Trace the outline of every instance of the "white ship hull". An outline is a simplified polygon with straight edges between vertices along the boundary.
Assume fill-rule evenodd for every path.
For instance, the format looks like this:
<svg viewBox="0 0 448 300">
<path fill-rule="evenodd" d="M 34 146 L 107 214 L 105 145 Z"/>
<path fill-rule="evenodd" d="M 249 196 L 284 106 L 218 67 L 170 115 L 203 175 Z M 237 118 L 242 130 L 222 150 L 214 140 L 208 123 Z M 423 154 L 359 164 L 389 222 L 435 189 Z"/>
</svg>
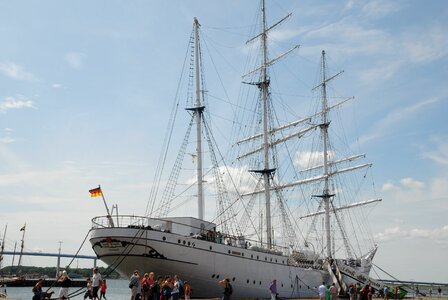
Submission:
<svg viewBox="0 0 448 300">
<path fill-rule="evenodd" d="M 324 270 L 309 269 L 288 265 L 287 256 L 260 252 L 239 247 L 216 243 L 187 236 L 158 230 L 124 227 L 92 228 L 90 241 L 95 252 L 99 258 L 107 264 L 116 268 L 121 275 L 129 277 L 136 268 L 141 272 L 153 272 L 157 275 L 171 275 L 178 274 L 182 280 L 187 280 L 191 283 L 193 291 L 193 297 L 218 297 L 222 295 L 223 288 L 217 282 L 226 277 L 230 279 L 234 291 L 232 297 L 243 298 L 264 298 L 269 297 L 268 287 L 273 279 L 277 279 L 279 297 L 310 298 L 317 297 L 317 288 L 323 281 L 330 282 L 330 276 Z"/>
</svg>

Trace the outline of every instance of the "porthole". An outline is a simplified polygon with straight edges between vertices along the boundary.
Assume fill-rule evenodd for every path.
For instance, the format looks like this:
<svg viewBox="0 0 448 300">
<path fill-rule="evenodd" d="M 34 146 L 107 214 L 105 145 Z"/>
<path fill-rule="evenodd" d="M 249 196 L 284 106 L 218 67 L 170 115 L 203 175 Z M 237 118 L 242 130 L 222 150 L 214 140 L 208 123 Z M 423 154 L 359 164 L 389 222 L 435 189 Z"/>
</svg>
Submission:
<svg viewBox="0 0 448 300">
<path fill-rule="evenodd" d="M 277 259 L 275 259 L 276 264 L 277 263 Z"/>
<path fill-rule="evenodd" d="M 219 277 L 219 275 L 216 275 L 217 280 Z"/>
<path fill-rule="evenodd" d="M 244 253 L 243 253 L 240 255 L 244 256 Z"/>
<path fill-rule="evenodd" d="M 228 250 L 228 254 L 232 253 L 230 252 L 232 251 Z"/>
<path fill-rule="evenodd" d="M 210 246 L 209 249 L 212 250 L 212 246 Z"/>
<path fill-rule="evenodd" d="M 191 242 L 186 243 L 188 244 L 189 247 L 191 244 Z"/>
<path fill-rule="evenodd" d="M 234 278 L 233 276 L 232 281 L 235 281 L 235 277 Z"/>
<path fill-rule="evenodd" d="M 267 257 L 265 257 L 265 261 L 267 261 Z"/>
<path fill-rule="evenodd" d="M 247 284 L 249 284 L 249 279 L 247 279 Z"/>
<path fill-rule="evenodd" d="M 166 237 L 164 235 L 162 239 L 163 239 L 164 242 L 166 239 Z"/>
<path fill-rule="evenodd" d="M 259 285 L 261 285 L 261 281 L 259 281 Z"/>
<path fill-rule="evenodd" d="M 272 258 L 270 258 L 271 263 L 272 262 Z"/>
<path fill-rule="evenodd" d="M 254 279 L 253 284 L 255 284 L 256 283 Z"/>
<path fill-rule="evenodd" d="M 215 274 L 214 275 L 213 273 L 212 278 L 215 278 Z"/>
<path fill-rule="evenodd" d="M 251 253 L 251 258 L 253 258 L 253 255 Z"/>
<path fill-rule="evenodd" d="M 257 254 L 257 259 L 258 261 L 259 257 Z"/>
<path fill-rule="evenodd" d="M 281 287 L 283 287 L 283 283 L 282 282 Z"/>
<path fill-rule="evenodd" d="M 184 246 L 186 243 L 185 239 L 183 242 Z"/>
<path fill-rule="evenodd" d="M 181 242 L 180 238 L 178 241 L 179 245 Z"/>
<path fill-rule="evenodd" d="M 291 283 L 291 288 L 293 288 L 293 285 Z"/>
</svg>

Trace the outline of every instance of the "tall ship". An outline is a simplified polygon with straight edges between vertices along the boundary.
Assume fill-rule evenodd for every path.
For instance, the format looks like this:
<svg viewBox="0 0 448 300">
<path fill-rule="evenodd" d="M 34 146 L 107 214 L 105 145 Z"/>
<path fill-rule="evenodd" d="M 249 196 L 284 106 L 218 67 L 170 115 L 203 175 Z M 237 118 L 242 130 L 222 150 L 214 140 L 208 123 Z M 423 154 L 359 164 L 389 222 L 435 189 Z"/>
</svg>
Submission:
<svg viewBox="0 0 448 300">
<path fill-rule="evenodd" d="M 343 294 L 351 283 L 368 283 L 380 289 L 369 275 L 377 248 L 369 231 L 368 212 L 373 204 L 381 201 L 368 181 L 372 164 L 366 161 L 366 155 L 349 152 L 343 134 L 335 133 L 338 111 L 353 98 L 333 97 L 330 85 L 343 72 L 329 73 L 325 51 L 321 51 L 321 62 L 317 69 L 320 75 L 314 88 L 308 116 L 302 117 L 284 102 L 280 93 L 275 92 L 274 63 L 297 58 L 287 57 L 299 49 L 297 45 L 271 59 L 269 53 L 269 36 L 290 14 L 271 25 L 267 24 L 265 2 L 260 0 L 258 31 L 247 43 L 247 52 L 254 52 L 256 59 L 248 61 L 247 73 L 242 78 L 241 98 L 232 110 L 235 120 L 231 129 L 233 141 L 226 153 L 220 152 L 211 130 L 213 126 L 207 98 L 209 94 L 202 74 L 203 60 L 199 21 L 194 19 L 190 50 L 186 57 L 190 67 L 186 72 L 188 126 L 182 125 L 186 133 L 179 146 L 180 150 L 175 159 L 170 160 L 173 132 L 180 101 L 175 103 L 159 163 L 156 167 L 154 184 L 145 214 L 141 216 L 108 213 L 92 220 L 90 242 L 98 258 L 125 276 L 130 276 L 134 270 L 151 271 L 158 275 L 177 274 L 193 286 L 195 297 L 216 297 L 223 292 L 218 280 L 229 278 L 233 288 L 233 298 L 267 298 L 269 284 L 276 278 L 279 297 L 309 298 L 317 297 L 317 287 L 323 283 L 330 284 L 335 283 Z M 174 166 L 165 178 L 165 165 L 171 161 Z"/>
</svg>

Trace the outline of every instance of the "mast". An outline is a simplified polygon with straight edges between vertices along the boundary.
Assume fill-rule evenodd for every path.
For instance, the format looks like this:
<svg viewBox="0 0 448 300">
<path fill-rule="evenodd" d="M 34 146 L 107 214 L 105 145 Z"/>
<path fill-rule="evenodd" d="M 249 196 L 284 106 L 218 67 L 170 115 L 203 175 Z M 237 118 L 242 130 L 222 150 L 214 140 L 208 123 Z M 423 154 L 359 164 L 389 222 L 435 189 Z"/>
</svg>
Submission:
<svg viewBox="0 0 448 300">
<path fill-rule="evenodd" d="M 198 209 L 198 219 L 204 219 L 204 207 L 203 184 L 203 177 L 202 154 L 202 125 L 202 115 L 204 107 L 201 104 L 201 97 L 200 74 L 200 70 L 199 41 L 199 23 L 196 17 L 194 19 L 195 62 L 195 75 L 196 97 L 196 101 L 194 109 L 196 116 L 196 134 L 197 142 L 196 146 L 197 168 Z"/>
<path fill-rule="evenodd" d="M 26 228 L 26 222 L 23 227 L 19 230 L 22 231 L 23 231 L 22 236 L 21 244 L 21 248 L 19 257 L 18 266 L 18 272 L 21 272 L 20 268 L 21 266 L 22 259 L 24 247 L 24 239 Z"/>
<path fill-rule="evenodd" d="M 325 218 L 326 245 L 327 253 L 327 257 L 330 258 L 332 257 L 332 252 L 330 226 L 330 198 L 335 195 L 329 195 L 329 186 L 328 153 L 328 129 L 329 125 L 328 118 L 328 104 L 327 99 L 326 80 L 326 71 L 325 52 L 323 49 L 322 54 L 322 118 L 322 122 L 321 126 L 320 126 L 323 138 L 323 168 L 324 184 L 323 193 L 321 196 L 324 202 Z"/>
<path fill-rule="evenodd" d="M 262 12 L 262 22 L 263 30 L 261 34 L 261 42 L 263 57 L 261 72 L 262 76 L 260 86 L 262 95 L 263 133 L 263 143 L 264 165 L 263 175 L 265 192 L 266 225 L 267 248 L 272 248 L 272 236 L 270 204 L 270 175 L 273 170 L 270 170 L 269 157 L 268 128 L 268 90 L 269 82 L 267 76 L 267 65 L 268 61 L 267 54 L 267 44 L 266 23 L 265 4 L 265 0 L 262 0 L 261 6 Z"/>
<path fill-rule="evenodd" d="M 1 247 L 0 254 L 0 270 L 2 269 L 2 265 L 4 249 L 5 245 L 5 240 L 7 229 L 7 224 L 5 227 L 4 234 L 3 234 Z"/>
<path fill-rule="evenodd" d="M 242 141 L 247 141 L 259 136 L 262 137 L 262 144 L 260 148 L 238 158 L 239 159 L 245 156 L 252 155 L 260 151 L 263 152 L 263 169 L 254 170 L 250 170 L 250 172 L 259 173 L 263 178 L 263 192 L 265 197 L 266 223 L 266 244 L 269 249 L 272 248 L 271 202 L 271 184 L 270 180 L 276 168 L 271 168 L 269 158 L 269 149 L 275 145 L 275 144 L 269 142 L 269 136 L 274 132 L 269 127 L 269 105 L 268 101 L 269 91 L 269 85 L 270 81 L 267 74 L 267 68 L 300 46 L 297 45 L 272 60 L 268 60 L 267 45 L 267 33 L 285 20 L 291 16 L 291 14 L 288 15 L 268 28 L 266 20 L 266 13 L 265 0 L 261 0 L 262 30 L 259 34 L 247 41 L 246 44 L 260 38 L 261 43 L 262 57 L 261 66 L 243 76 L 244 77 L 253 74 L 257 72 L 261 72 L 260 82 L 250 83 L 257 86 L 260 90 L 261 94 L 262 120 L 262 132 L 246 139 Z"/>
<path fill-rule="evenodd" d="M 13 271 L 15 258 L 16 252 L 17 242 L 14 243 L 14 248 L 12 261 L 11 265 L 10 274 L 11 276 Z"/>
</svg>

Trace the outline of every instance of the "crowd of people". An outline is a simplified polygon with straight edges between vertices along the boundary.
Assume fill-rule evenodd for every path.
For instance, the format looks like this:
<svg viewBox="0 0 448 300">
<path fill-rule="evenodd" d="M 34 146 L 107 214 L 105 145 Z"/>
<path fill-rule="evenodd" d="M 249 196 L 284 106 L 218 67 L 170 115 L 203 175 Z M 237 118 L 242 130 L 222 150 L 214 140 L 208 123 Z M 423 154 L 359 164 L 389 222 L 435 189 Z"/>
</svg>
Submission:
<svg viewBox="0 0 448 300">
<path fill-rule="evenodd" d="M 84 299 L 103 300 L 101 299 L 107 300 L 106 296 L 106 292 L 107 288 L 106 279 L 101 279 L 103 278 L 96 267 L 93 270 L 92 277 L 86 279 L 86 291 L 84 295 Z M 60 284 L 61 288 L 60 288 L 57 300 L 70 299 L 69 290 L 72 281 L 66 271 L 63 271 L 57 280 Z M 43 292 L 42 285 L 43 279 L 40 279 L 35 285 L 32 290 L 33 294 L 33 300 L 39 300 L 50 299 L 54 292 Z"/>
<path fill-rule="evenodd" d="M 185 298 L 185 300 L 189 300 L 191 295 L 192 289 L 188 281 L 182 281 L 177 274 L 172 276 L 168 275 L 164 277 L 158 275 L 157 278 L 153 272 L 146 273 L 141 277 L 138 270 L 135 270 L 130 278 L 129 287 L 131 290 L 131 300 L 177 300 L 181 298 Z"/>
<path fill-rule="evenodd" d="M 181 280 L 178 275 L 155 276 L 153 272 L 146 273 L 141 277 L 138 270 L 135 270 L 130 278 L 129 285 L 131 292 L 130 300 L 177 300 L 182 299 L 189 300 L 192 293 L 192 288 L 188 281 Z M 386 285 L 383 290 L 376 290 L 368 284 L 361 286 L 356 283 L 351 283 L 348 288 L 348 295 L 351 300 L 372 300 L 373 296 L 379 297 L 385 300 L 394 299 L 399 299 L 400 288 L 396 287 L 391 291 Z M 86 278 L 86 291 L 84 295 L 84 300 L 88 299 L 99 300 L 107 300 L 106 295 L 107 286 L 106 279 L 103 279 L 97 268 L 93 268 L 92 278 Z M 318 288 L 319 300 L 336 300 L 338 296 L 338 289 L 335 283 L 331 285 L 326 285 L 324 281 Z M 58 280 L 61 286 L 57 300 L 69 299 L 69 288 L 72 280 L 64 270 Z M 33 300 L 38 300 L 49 299 L 54 292 L 49 293 L 42 291 L 42 279 L 40 279 L 33 288 Z M 230 300 L 233 292 L 233 288 L 228 277 L 217 282 L 223 287 L 222 300 Z M 278 300 L 276 278 L 270 284 L 268 288 L 271 300 Z M 441 297 L 442 291 L 440 286 L 437 291 L 438 297 Z M 432 287 L 429 290 L 429 297 L 432 297 Z M 419 293 L 417 286 L 416 293 L 417 298 Z"/>
</svg>

